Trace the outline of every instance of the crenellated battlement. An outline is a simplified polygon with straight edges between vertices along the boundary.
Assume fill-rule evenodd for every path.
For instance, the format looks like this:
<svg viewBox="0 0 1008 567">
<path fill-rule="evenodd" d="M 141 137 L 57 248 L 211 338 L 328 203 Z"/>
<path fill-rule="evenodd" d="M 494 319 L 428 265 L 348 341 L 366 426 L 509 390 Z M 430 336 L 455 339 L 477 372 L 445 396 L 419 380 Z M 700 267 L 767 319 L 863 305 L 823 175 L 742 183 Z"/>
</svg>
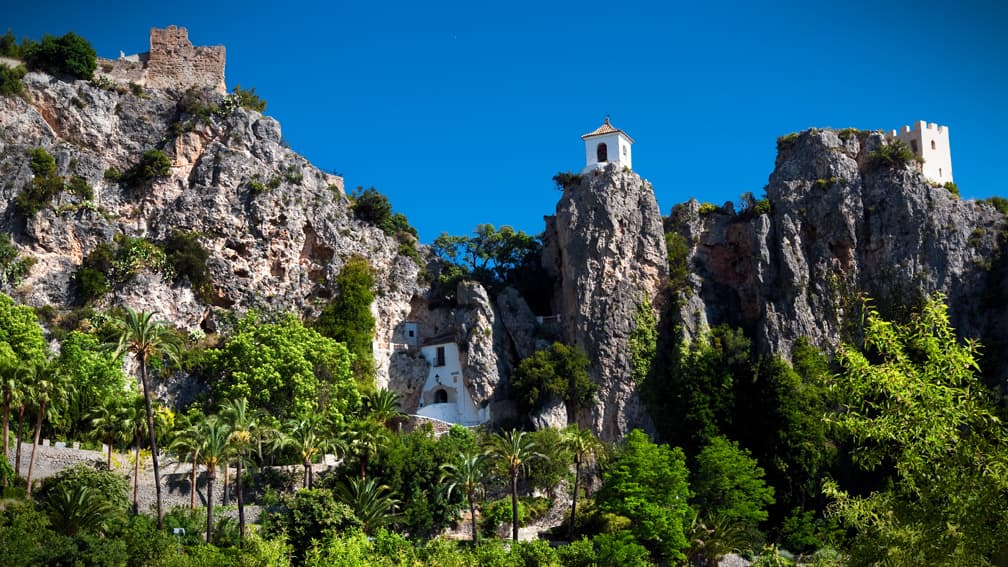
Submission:
<svg viewBox="0 0 1008 567">
<path fill-rule="evenodd" d="M 921 120 L 916 122 L 912 128 L 906 124 L 899 130 L 890 130 L 890 136 L 902 140 L 919 156 L 924 160 L 921 170 L 925 177 L 941 185 L 953 181 L 951 159 L 949 133 L 949 127 Z"/>
</svg>

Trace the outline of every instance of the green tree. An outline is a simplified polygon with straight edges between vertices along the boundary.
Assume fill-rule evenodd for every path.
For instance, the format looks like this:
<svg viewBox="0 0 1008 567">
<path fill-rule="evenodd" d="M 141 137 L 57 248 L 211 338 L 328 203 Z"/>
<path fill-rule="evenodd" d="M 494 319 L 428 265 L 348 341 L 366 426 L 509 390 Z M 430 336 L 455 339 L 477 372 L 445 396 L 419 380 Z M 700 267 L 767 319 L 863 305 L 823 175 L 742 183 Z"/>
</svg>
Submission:
<svg viewBox="0 0 1008 567">
<path fill-rule="evenodd" d="M 29 68 L 41 70 L 54 75 L 68 75 L 77 79 L 92 80 L 94 71 L 97 67 L 97 55 L 94 49 L 88 41 L 72 32 L 68 33 L 58 38 L 48 35 L 44 35 L 39 43 L 31 44 L 28 49 L 23 51 L 22 55 Z"/>
<path fill-rule="evenodd" d="M 393 428 L 395 424 L 400 422 L 404 415 L 401 410 L 400 405 L 400 397 L 398 393 L 392 390 L 383 388 L 369 394 L 364 397 L 364 405 L 367 417 L 377 422 L 387 428 Z"/>
<path fill-rule="evenodd" d="M 346 505 L 337 501 L 331 490 L 313 489 L 306 489 L 282 497 L 278 506 L 264 512 L 262 520 L 263 531 L 267 537 L 275 537 L 283 535 L 291 545 L 294 565 L 302 564 L 305 553 L 313 546 L 313 542 L 325 541 L 330 535 L 339 530 L 345 530 L 359 525 L 353 511 Z"/>
<path fill-rule="evenodd" d="M 220 348 L 207 350 L 205 366 L 208 375 L 219 377 L 214 384 L 214 397 L 221 400 L 247 398 L 251 407 L 270 414 L 281 420 L 308 413 L 324 414 L 336 420 L 355 411 L 360 407 L 360 396 L 351 372 L 351 356 L 345 346 L 306 327 L 294 315 L 287 315 L 274 322 L 262 322 L 256 313 L 250 312 L 238 322 L 235 332 Z"/>
<path fill-rule="evenodd" d="M 235 97 L 239 105 L 243 108 L 261 113 L 265 110 L 267 104 L 265 100 L 258 96 L 254 87 L 247 89 L 243 89 L 240 85 L 236 84 L 232 90 L 232 96 Z"/>
<path fill-rule="evenodd" d="M 227 424 L 215 415 L 207 417 L 200 426 L 200 444 L 197 453 L 197 460 L 207 468 L 207 508 L 206 531 L 206 543 L 211 543 L 213 536 L 213 512 L 215 504 L 213 489 L 219 467 L 226 462 L 231 450 L 228 440 L 231 431 Z"/>
<path fill-rule="evenodd" d="M 122 516 L 126 509 L 126 483 L 123 477 L 109 471 L 96 470 L 84 465 L 77 465 L 63 471 L 50 482 L 45 483 L 39 495 L 42 508 L 49 516 L 51 524 L 55 530 L 72 537 L 81 531 L 107 536 L 111 522 Z"/>
<path fill-rule="evenodd" d="M 652 443 L 641 430 L 632 430 L 624 439 L 612 460 L 605 467 L 602 486 L 596 494 L 596 504 L 599 510 L 628 518 L 630 532 L 656 556 L 670 562 L 683 562 L 686 558 L 684 552 L 688 546 L 685 531 L 694 514 L 688 504 L 690 493 L 684 455 L 681 449 Z"/>
<path fill-rule="evenodd" d="M 201 435 L 200 424 L 194 415 L 192 419 L 187 418 L 185 425 L 177 430 L 167 448 L 181 460 L 187 460 L 190 464 L 190 510 L 194 510 L 197 491 L 197 480 L 199 461 L 199 451 L 201 443 Z M 241 501 L 239 497 L 239 504 L 241 507 Z"/>
<path fill-rule="evenodd" d="M 443 233 L 436 238 L 431 247 L 435 255 L 448 263 L 458 265 L 469 275 L 486 286 L 491 287 L 509 281 L 516 270 L 526 265 L 528 260 L 536 257 L 541 251 L 541 244 L 537 238 L 506 225 L 497 230 L 492 224 L 479 224 L 471 236 L 453 236 Z"/>
<path fill-rule="evenodd" d="M 582 429 L 576 424 L 571 424 L 564 432 L 564 442 L 573 457 L 575 466 L 575 475 L 573 487 L 570 520 L 568 535 L 570 541 L 574 540 L 576 525 L 575 521 L 579 486 L 581 478 L 582 466 L 586 464 L 602 450 L 602 444 L 590 429 Z"/>
<path fill-rule="evenodd" d="M 330 450 L 334 448 L 333 440 L 329 436 L 321 419 L 316 415 L 307 415 L 300 418 L 291 419 L 286 422 L 282 431 L 275 441 L 275 447 L 279 449 L 290 448 L 296 452 L 304 470 L 303 485 L 304 489 L 311 489 L 313 482 L 312 464 L 317 458 L 322 457 Z"/>
<path fill-rule="evenodd" d="M 830 423 L 855 444 L 853 460 L 866 470 L 892 470 L 893 478 L 887 487 L 867 495 L 853 494 L 830 481 L 824 490 L 833 500 L 832 507 L 846 524 L 858 531 L 851 557 L 854 564 L 921 565 L 986 565 L 1004 561 L 1008 536 L 1008 434 L 978 373 L 976 341 L 958 341 L 941 296 L 934 296 L 904 324 L 884 320 L 873 306 L 866 306 L 863 352 L 844 344 L 837 353 L 843 372 L 833 378 L 831 387 L 838 397 L 838 411 L 827 416 Z"/>
<path fill-rule="evenodd" d="M 125 388 L 125 377 L 120 359 L 111 357 L 95 334 L 75 331 L 63 337 L 54 371 L 60 373 L 65 381 L 74 385 L 73 389 L 57 408 L 61 416 L 57 429 L 71 438 L 77 438 L 85 433 L 87 425 L 86 414 L 99 401 L 123 397 Z"/>
<path fill-rule="evenodd" d="M 346 262 L 335 280 L 337 294 L 322 311 L 315 324 L 315 329 L 321 334 L 344 344 L 354 358 L 353 367 L 359 381 L 366 384 L 373 382 L 374 366 L 372 342 L 375 330 L 375 319 L 371 312 L 371 305 L 374 300 L 374 278 L 371 266 L 365 258 L 357 257 Z"/>
<path fill-rule="evenodd" d="M 369 460 L 380 450 L 382 445 L 388 441 L 389 433 L 380 423 L 371 419 L 354 419 L 348 423 L 341 436 L 341 446 L 346 458 L 354 457 L 358 464 L 358 472 L 361 479 L 366 478 Z"/>
<path fill-rule="evenodd" d="M 551 398 L 559 398 L 566 406 L 568 422 L 575 421 L 577 412 L 590 404 L 597 386 L 590 378 L 587 371 L 589 361 L 584 352 L 578 347 L 555 342 L 549 348 L 537 352 L 521 361 L 513 373 L 511 380 L 512 395 L 523 413 L 530 413 L 542 408 Z"/>
<path fill-rule="evenodd" d="M 52 362 L 48 361 L 41 366 L 37 367 L 34 373 L 34 379 L 28 388 L 28 397 L 36 412 L 32 449 L 30 457 L 26 479 L 27 497 L 32 498 L 32 482 L 37 449 L 44 419 L 48 415 L 51 421 L 59 416 L 53 411 L 53 405 L 57 404 L 68 395 L 72 385 L 66 381 L 64 376 L 55 371 L 55 366 Z"/>
<path fill-rule="evenodd" d="M 21 368 L 38 366 L 46 360 L 48 348 L 34 311 L 30 307 L 16 305 L 9 296 L 0 293 L 0 385 L 3 397 L 3 458 L 7 460 L 9 452 L 10 413 L 17 399 L 23 398 L 25 385 L 22 380 L 24 373 Z"/>
<path fill-rule="evenodd" d="M 92 434 L 95 439 L 107 444 L 107 460 L 106 465 L 110 470 L 112 467 L 112 452 L 117 443 L 128 441 L 131 436 L 131 426 L 126 405 L 128 401 L 124 395 L 105 397 L 104 399 L 98 398 L 98 403 L 94 405 L 88 413 Z"/>
<path fill-rule="evenodd" d="M 760 523 L 768 519 L 766 507 L 774 502 L 773 488 L 765 484 L 764 471 L 750 455 L 736 443 L 721 436 L 713 438 L 697 457 L 696 471 L 691 484 L 694 492 L 694 506 L 703 518 L 720 517 L 738 528 L 746 531 L 755 536 Z"/>
<path fill-rule="evenodd" d="M 162 502 L 162 491 L 159 466 L 158 448 L 154 423 L 154 416 L 148 374 L 148 365 L 154 356 L 164 355 L 177 361 L 180 342 L 177 335 L 167 328 L 153 320 L 153 314 L 143 311 L 137 312 L 127 307 L 124 314 L 110 320 L 116 336 L 115 352 L 116 356 L 128 352 L 134 356 L 138 364 L 145 405 L 146 423 L 150 446 L 156 493 L 158 524 L 158 529 L 163 529 L 164 516 Z"/>
<path fill-rule="evenodd" d="M 260 423 L 257 412 L 249 408 L 247 399 L 242 398 L 235 400 L 227 400 L 221 409 L 220 414 L 230 430 L 228 443 L 234 450 L 237 467 L 236 475 L 237 499 L 239 519 L 239 540 L 243 542 L 245 533 L 245 517 L 243 479 L 243 469 L 245 462 L 249 459 L 251 450 L 272 433 L 269 428 Z"/>
<path fill-rule="evenodd" d="M 448 498 L 456 490 L 460 491 L 465 496 L 470 512 L 472 535 L 474 543 L 479 544 L 479 531 L 476 524 L 476 513 L 475 500 L 477 495 L 483 488 L 483 482 L 486 475 L 486 454 L 472 452 L 470 453 L 460 453 L 456 463 L 446 463 L 441 466 L 442 473 L 441 481 L 446 487 Z"/>
<path fill-rule="evenodd" d="M 512 501 L 512 540 L 518 541 L 519 518 L 518 489 L 518 481 L 519 475 L 527 470 L 531 463 L 546 457 L 538 450 L 537 443 L 523 431 L 517 429 L 495 434 L 491 440 L 490 453 L 500 460 L 509 477 Z"/>
</svg>

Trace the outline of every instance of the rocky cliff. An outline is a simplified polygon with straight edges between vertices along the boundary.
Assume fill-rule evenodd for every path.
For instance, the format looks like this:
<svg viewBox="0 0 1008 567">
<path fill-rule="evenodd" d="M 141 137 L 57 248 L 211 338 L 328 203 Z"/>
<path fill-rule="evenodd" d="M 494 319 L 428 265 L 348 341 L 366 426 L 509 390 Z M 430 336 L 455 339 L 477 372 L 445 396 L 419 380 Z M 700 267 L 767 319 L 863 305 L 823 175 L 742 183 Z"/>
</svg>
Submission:
<svg viewBox="0 0 1008 567">
<path fill-rule="evenodd" d="M 668 277 L 665 242 L 661 215 L 651 186 L 634 173 L 611 164 L 583 176 L 579 183 L 567 187 L 557 205 L 555 217 L 548 218 L 544 239 L 544 262 L 557 283 L 555 302 L 559 311 L 564 340 L 583 348 L 591 362 L 589 374 L 598 387 L 595 405 L 582 419 L 604 438 L 615 439 L 633 427 L 646 426 L 646 417 L 632 375 L 633 370 L 628 342 L 635 325 L 635 316 L 642 303 L 654 304 Z"/>
<path fill-rule="evenodd" d="M 962 200 L 947 188 L 930 185 L 914 162 L 885 166 L 872 156 L 887 140 L 881 133 L 813 129 L 781 140 L 776 166 L 766 189 L 767 207 L 735 212 L 730 204 L 717 209 L 692 201 L 674 209 L 668 224 L 685 238 L 688 250 L 685 261 L 691 272 L 678 311 L 688 336 L 694 336 L 708 326 L 723 323 L 744 328 L 754 339 L 758 351 L 788 357 L 795 340 L 804 337 L 829 352 L 842 340 L 855 340 L 860 295 L 865 295 L 888 316 L 899 316 L 926 295 L 939 291 L 946 296 L 953 322 L 962 336 L 979 338 L 992 349 L 1006 344 L 1008 275 L 1001 252 L 1006 226 L 1005 216 L 986 203 Z M 988 365 L 1004 382 L 1004 366 Z"/>
<path fill-rule="evenodd" d="M 6 203 L 0 219 L 0 229 L 12 235 L 22 255 L 36 259 L 34 266 L 13 293 L 30 306 L 71 306 L 76 299 L 71 276 L 87 254 L 121 234 L 161 242 L 176 230 L 193 231 L 207 252 L 212 290 L 201 298 L 186 281 L 174 283 L 156 271 L 146 271 L 98 301 L 97 308 L 120 304 L 156 311 L 173 326 L 214 331 L 229 312 L 257 308 L 314 315 L 333 292 L 330 284 L 345 262 L 356 255 L 367 258 L 375 270 L 377 345 L 389 344 L 393 330 L 409 310 L 410 299 L 418 292 L 418 263 L 399 254 L 399 244 L 377 228 L 353 219 L 340 179 L 322 172 L 285 146 L 279 124 L 271 118 L 227 104 L 226 97 L 211 90 L 179 92 L 161 89 L 135 93 L 126 89 L 100 88 L 83 81 L 64 82 L 40 73 L 25 76 L 25 97 L 0 97 L 0 202 Z M 18 212 L 14 198 L 33 177 L 27 152 L 41 146 L 55 157 L 59 177 L 80 177 L 94 189 L 90 199 L 63 190 L 35 215 Z M 131 170 L 150 149 L 162 150 L 170 161 L 169 175 L 130 185 L 116 181 L 106 172 Z M 387 381 L 388 358 L 379 358 L 379 384 Z"/>
</svg>

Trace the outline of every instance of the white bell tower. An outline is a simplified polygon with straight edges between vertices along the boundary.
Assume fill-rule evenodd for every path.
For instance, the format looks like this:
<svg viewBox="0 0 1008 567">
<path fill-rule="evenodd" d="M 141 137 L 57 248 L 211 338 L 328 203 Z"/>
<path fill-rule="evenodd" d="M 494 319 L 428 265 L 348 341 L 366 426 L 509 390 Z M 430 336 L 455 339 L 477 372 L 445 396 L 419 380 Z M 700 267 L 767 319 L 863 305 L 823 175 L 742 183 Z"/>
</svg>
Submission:
<svg viewBox="0 0 1008 567">
<path fill-rule="evenodd" d="M 631 145 L 635 142 L 625 132 L 612 126 L 607 115 L 602 125 L 593 131 L 581 136 L 585 143 L 586 167 L 581 171 L 584 173 L 604 166 L 609 163 L 616 163 L 632 170 Z"/>
</svg>

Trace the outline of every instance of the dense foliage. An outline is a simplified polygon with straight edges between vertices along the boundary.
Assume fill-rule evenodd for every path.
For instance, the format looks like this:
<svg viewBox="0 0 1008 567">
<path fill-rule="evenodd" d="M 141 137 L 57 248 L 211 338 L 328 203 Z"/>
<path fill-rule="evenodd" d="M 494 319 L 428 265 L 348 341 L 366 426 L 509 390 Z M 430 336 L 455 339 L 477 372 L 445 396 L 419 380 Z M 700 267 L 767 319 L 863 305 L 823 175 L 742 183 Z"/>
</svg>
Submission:
<svg viewBox="0 0 1008 567">
<path fill-rule="evenodd" d="M 72 32 L 68 33 L 58 38 L 48 35 L 44 35 L 39 43 L 32 42 L 19 48 L 20 54 L 29 68 L 35 70 L 40 70 L 53 75 L 61 75 L 90 81 L 97 66 L 97 55 L 94 49 L 88 41 Z"/>
<path fill-rule="evenodd" d="M 341 416 L 358 409 L 361 399 L 351 372 L 352 357 L 345 346 L 306 327 L 293 315 L 283 316 L 274 321 L 263 321 L 255 312 L 250 312 L 237 323 L 235 331 L 220 347 L 206 352 L 206 369 L 215 379 L 213 386 L 214 397 L 219 400 L 247 398 L 252 405 L 280 419 L 305 414 L 323 412 L 329 415 Z"/>
<path fill-rule="evenodd" d="M 0 96 L 9 96 L 21 94 L 24 90 L 24 86 L 22 80 L 27 71 L 24 66 L 11 67 L 5 64 L 0 64 Z"/>
<path fill-rule="evenodd" d="M 28 151 L 30 160 L 29 164 L 33 174 L 33 179 L 25 184 L 15 198 L 15 206 L 20 213 L 27 217 L 33 216 L 39 211 L 51 205 L 53 198 L 64 190 L 64 179 L 59 176 L 55 159 L 41 146 Z"/>
<path fill-rule="evenodd" d="M 512 398 L 516 400 L 521 412 L 527 415 L 535 412 L 554 399 L 562 400 L 566 408 L 569 421 L 573 421 L 578 412 L 590 404 L 597 386 L 590 378 L 587 371 L 589 363 L 587 356 L 580 348 L 555 342 L 547 348 L 539 351 L 521 361 L 514 371 L 511 378 Z"/>
<path fill-rule="evenodd" d="M 374 365 L 372 347 L 375 329 L 375 320 L 370 308 L 374 298 L 374 289 L 375 283 L 372 269 L 366 258 L 356 257 L 347 262 L 335 279 L 336 295 L 324 308 L 313 326 L 321 334 L 344 344 L 353 357 L 353 367 L 355 375 L 362 384 L 370 384 L 374 374 Z"/>
</svg>

